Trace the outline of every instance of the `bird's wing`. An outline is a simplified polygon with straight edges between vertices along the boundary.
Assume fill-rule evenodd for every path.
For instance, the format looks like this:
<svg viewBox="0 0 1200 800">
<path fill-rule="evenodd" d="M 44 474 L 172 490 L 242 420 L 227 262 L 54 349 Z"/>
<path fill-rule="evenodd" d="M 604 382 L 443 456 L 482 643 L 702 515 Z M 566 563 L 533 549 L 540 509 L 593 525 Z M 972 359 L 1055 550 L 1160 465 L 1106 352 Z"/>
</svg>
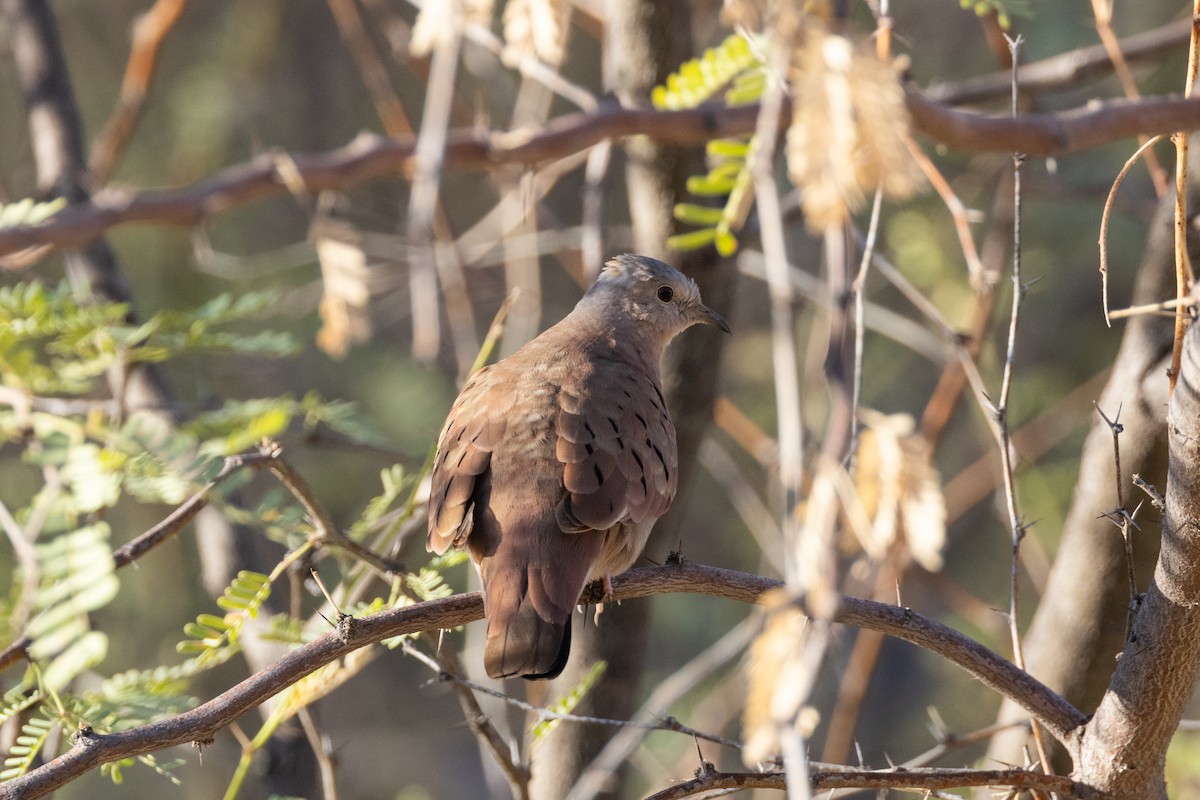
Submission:
<svg viewBox="0 0 1200 800">
<path fill-rule="evenodd" d="M 473 521 L 472 511 L 478 482 L 485 479 L 490 465 L 492 453 L 504 434 L 508 408 L 512 401 L 512 393 L 493 391 L 494 380 L 490 368 L 485 368 L 470 378 L 451 409 L 440 437 L 432 471 L 428 516 L 427 548 L 440 555 L 449 547 L 461 548 L 470 534 Z"/>
<path fill-rule="evenodd" d="M 667 414 L 665 401 L 655 379 L 627 365 L 608 365 L 602 374 L 595 370 L 572 385 L 564 385 L 558 395 L 556 456 L 564 466 L 563 482 L 567 493 L 558 509 L 558 523 L 564 531 L 605 530 L 626 519 L 638 523 L 655 520 L 665 512 L 676 492 L 676 448 L 674 428 Z"/>
</svg>

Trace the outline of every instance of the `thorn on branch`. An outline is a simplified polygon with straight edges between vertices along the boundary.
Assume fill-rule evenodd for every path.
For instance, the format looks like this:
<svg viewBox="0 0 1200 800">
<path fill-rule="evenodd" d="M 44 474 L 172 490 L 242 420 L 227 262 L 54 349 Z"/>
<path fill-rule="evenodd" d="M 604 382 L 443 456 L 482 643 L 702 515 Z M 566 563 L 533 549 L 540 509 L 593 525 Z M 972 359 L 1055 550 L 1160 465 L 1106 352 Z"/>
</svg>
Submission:
<svg viewBox="0 0 1200 800">
<path fill-rule="evenodd" d="M 1157 490 L 1153 485 L 1145 481 L 1139 474 L 1135 473 L 1132 477 L 1132 481 L 1135 486 L 1139 488 L 1149 496 L 1152 506 L 1160 512 L 1165 512 L 1165 499 Z"/>
</svg>

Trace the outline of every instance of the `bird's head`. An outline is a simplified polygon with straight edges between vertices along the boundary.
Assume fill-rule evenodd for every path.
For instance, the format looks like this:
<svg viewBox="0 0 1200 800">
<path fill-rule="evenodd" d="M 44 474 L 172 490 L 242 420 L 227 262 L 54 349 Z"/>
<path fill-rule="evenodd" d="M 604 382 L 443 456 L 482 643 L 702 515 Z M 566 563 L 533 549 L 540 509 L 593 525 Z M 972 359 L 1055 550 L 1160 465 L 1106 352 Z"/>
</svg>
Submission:
<svg viewBox="0 0 1200 800">
<path fill-rule="evenodd" d="M 695 282 L 666 263 L 641 255 L 623 254 L 608 261 L 596 283 L 585 296 L 584 301 L 605 304 L 666 343 L 676 335 L 694 324 L 706 324 L 730 333 L 730 327 L 722 316 L 704 305 Z"/>
</svg>

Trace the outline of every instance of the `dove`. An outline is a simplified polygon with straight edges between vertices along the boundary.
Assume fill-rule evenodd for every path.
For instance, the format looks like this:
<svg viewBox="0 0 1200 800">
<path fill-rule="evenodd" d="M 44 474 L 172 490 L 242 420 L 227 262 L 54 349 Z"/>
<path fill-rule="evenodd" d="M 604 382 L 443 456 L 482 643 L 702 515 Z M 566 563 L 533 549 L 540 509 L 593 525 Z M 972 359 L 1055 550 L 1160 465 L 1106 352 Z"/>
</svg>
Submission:
<svg viewBox="0 0 1200 800">
<path fill-rule="evenodd" d="M 697 322 L 730 332 L 726 319 L 703 304 L 695 282 L 667 264 L 645 256 L 626 254 L 611 259 L 571 313 L 505 359 L 477 371 L 464 383 L 441 432 L 431 474 L 427 549 L 437 554 L 466 547 L 482 581 L 487 632 L 484 657 L 486 672 L 494 678 L 552 679 L 564 669 L 570 652 L 572 613 L 587 582 L 603 579 L 607 597 L 611 595 L 611 577 L 626 571 L 641 554 L 654 523 L 668 510 L 677 488 L 676 438 L 662 390 L 660 360 L 674 337 Z"/>
</svg>

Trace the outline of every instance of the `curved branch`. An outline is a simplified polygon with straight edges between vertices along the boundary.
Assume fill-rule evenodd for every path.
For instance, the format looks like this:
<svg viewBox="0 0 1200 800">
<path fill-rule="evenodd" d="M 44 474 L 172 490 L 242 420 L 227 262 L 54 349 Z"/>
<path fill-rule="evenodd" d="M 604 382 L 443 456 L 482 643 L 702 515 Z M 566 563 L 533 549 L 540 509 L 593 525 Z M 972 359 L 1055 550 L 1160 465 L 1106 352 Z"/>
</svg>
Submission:
<svg viewBox="0 0 1200 800">
<path fill-rule="evenodd" d="M 265 153 L 245 163 L 229 167 L 199 182 L 177 189 L 138 191 L 106 190 L 88 202 L 73 205 L 40 224 L 0 229 L 0 255 L 40 245 L 81 246 L 114 226 L 134 222 L 192 225 L 227 209 L 291 191 L 342 190 L 377 177 L 409 175 L 415 150 L 414 139 L 396 140 L 364 134 L 339 149 L 307 154 Z M 971 151 L 1022 152 L 1031 156 L 1051 156 L 1087 149 L 1137 135 L 1149 136 L 1200 127 L 1200 99 L 1161 97 L 1101 102 L 1065 112 L 1002 118 L 956 110 L 910 88 L 905 97 L 916 130 L 952 148 Z M 715 138 L 754 132 L 758 106 L 708 106 L 675 112 L 608 105 L 595 111 L 559 117 L 537 130 L 505 132 L 458 130 L 448 136 L 445 154 L 446 168 L 493 168 L 505 165 L 536 165 L 579 152 L 605 140 L 641 136 L 677 144 L 700 144 Z"/>
<path fill-rule="evenodd" d="M 240 716 L 320 667 L 364 646 L 406 633 L 452 629 L 484 617 L 481 595 L 475 592 L 385 611 L 360 619 L 350 619 L 342 627 L 288 653 L 271 667 L 261 670 L 210 701 L 174 717 L 116 733 L 80 732 L 68 752 L 23 776 L 0 786 L 0 800 L 24 800 L 43 796 L 94 767 L 118 759 L 139 755 L 176 745 L 210 740 L 217 732 Z M 857 598 L 843 598 L 834 621 L 880 631 L 902 638 L 946 657 L 987 684 L 1021 704 L 1063 740 L 1083 723 L 1084 716 L 1058 695 L 982 645 L 957 632 L 908 610 Z M 665 593 L 688 592 L 753 603 L 765 592 L 782 585 L 780 581 L 736 571 L 691 564 L 670 564 L 660 567 L 634 569 L 612 580 L 615 601 Z M 588 587 L 580 602 L 599 602 L 604 590 L 598 583 Z"/>
</svg>

